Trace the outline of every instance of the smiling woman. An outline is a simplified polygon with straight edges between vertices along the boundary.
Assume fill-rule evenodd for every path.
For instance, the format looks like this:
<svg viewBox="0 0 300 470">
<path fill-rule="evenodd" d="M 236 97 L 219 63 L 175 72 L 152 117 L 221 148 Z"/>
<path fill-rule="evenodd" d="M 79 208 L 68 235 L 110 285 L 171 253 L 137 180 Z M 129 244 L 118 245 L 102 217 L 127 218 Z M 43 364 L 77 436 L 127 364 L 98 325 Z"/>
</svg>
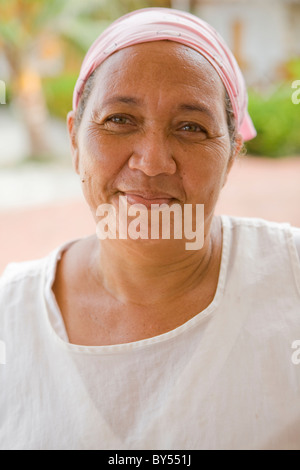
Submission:
<svg viewBox="0 0 300 470">
<path fill-rule="evenodd" d="M 75 169 L 84 181 L 83 191 L 94 216 L 100 203 L 116 203 L 120 195 L 125 195 L 130 203 L 150 203 L 175 201 L 181 204 L 192 204 L 201 203 L 205 205 L 207 228 L 227 173 L 234 159 L 234 154 L 230 149 L 230 140 L 224 102 L 224 87 L 217 73 L 200 54 L 184 45 L 168 41 L 135 45 L 116 52 L 99 67 L 95 83 L 101 83 L 101 87 L 94 87 L 86 106 L 79 129 L 74 132 L 74 112 L 70 112 L 68 121 L 73 144 L 73 156 Z"/>
<path fill-rule="evenodd" d="M 73 108 L 67 119 L 74 167 L 80 178 L 85 199 L 97 226 L 107 210 L 122 220 L 121 209 L 126 215 L 125 229 L 130 235 L 130 217 L 136 209 L 146 217 L 162 212 L 162 225 L 166 212 L 176 232 L 175 208 L 180 209 L 182 225 L 186 226 L 188 213 L 195 235 L 200 226 L 203 231 L 203 244 L 192 250 L 186 249 L 187 231 L 181 230 L 181 236 L 163 237 L 164 226 L 153 238 L 133 236 L 123 236 L 124 222 L 114 227 L 119 237 L 90 237 L 65 243 L 43 260 L 9 265 L 1 280 L 0 295 L 1 309 L 0 322 L 1 334 L 7 346 L 7 365 L 0 372 L 5 375 L 6 392 L 0 396 L 0 411 L 6 417 L 0 427 L 0 447 L 30 449 L 292 449 L 300 446 L 300 374 L 292 359 L 292 345 L 300 334 L 300 266 L 297 248 L 300 232 L 288 225 L 259 220 L 215 215 L 215 207 L 230 170 L 245 141 L 256 135 L 247 110 L 247 95 L 243 78 L 232 54 L 214 29 L 196 17 L 180 11 L 154 8 L 136 11 L 116 21 L 96 40 L 86 55 L 74 92 Z M 204 206 L 203 219 L 199 221 L 196 214 Z"/>
</svg>

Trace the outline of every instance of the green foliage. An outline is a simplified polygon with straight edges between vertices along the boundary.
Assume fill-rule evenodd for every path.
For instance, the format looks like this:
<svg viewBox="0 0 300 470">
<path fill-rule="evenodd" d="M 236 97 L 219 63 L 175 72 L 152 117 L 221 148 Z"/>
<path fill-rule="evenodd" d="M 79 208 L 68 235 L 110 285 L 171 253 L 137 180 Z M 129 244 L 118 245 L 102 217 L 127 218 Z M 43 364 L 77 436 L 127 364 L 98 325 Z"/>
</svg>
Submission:
<svg viewBox="0 0 300 470">
<path fill-rule="evenodd" d="M 52 115 L 62 119 L 62 120 L 66 120 L 67 113 L 72 109 L 72 99 L 73 91 L 78 75 L 65 75 L 58 77 L 50 77 L 43 79 L 43 89 L 45 94 L 47 105 L 49 111 Z"/>
<path fill-rule="evenodd" d="M 291 83 L 280 84 L 275 91 L 268 95 L 249 90 L 249 104 L 248 108 L 258 135 L 255 139 L 246 143 L 246 147 L 249 154 L 277 157 L 296 154 L 300 154 L 300 105 L 293 104 L 291 97 L 294 91 L 291 87 Z"/>
<path fill-rule="evenodd" d="M 292 58 L 287 62 L 286 67 L 286 71 L 289 78 L 289 79 L 293 80 L 300 79 L 300 61 L 299 57 L 295 57 L 297 58 Z"/>
</svg>

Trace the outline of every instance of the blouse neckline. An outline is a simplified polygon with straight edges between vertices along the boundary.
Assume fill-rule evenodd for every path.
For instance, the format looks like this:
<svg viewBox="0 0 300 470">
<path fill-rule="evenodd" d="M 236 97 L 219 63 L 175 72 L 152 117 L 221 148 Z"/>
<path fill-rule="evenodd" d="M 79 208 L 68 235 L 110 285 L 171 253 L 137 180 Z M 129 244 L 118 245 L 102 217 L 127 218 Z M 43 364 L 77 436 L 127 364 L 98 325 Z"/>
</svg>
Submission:
<svg viewBox="0 0 300 470">
<path fill-rule="evenodd" d="M 59 343 L 61 347 L 73 352 L 88 354 L 108 354 L 123 353 L 142 348 L 144 348 L 176 338 L 191 328 L 196 326 L 216 310 L 223 296 L 229 260 L 230 238 L 230 230 L 228 216 L 221 215 L 222 233 L 222 250 L 220 267 L 217 286 L 214 297 L 210 304 L 203 310 L 181 325 L 165 333 L 152 337 L 132 342 L 118 344 L 98 346 L 89 346 L 74 344 L 69 342 L 63 319 L 52 288 L 55 278 L 57 266 L 63 252 L 80 239 L 74 239 L 65 243 L 60 246 L 50 254 L 47 260 L 43 276 L 43 295 L 44 311 L 48 330 L 55 341 Z"/>
</svg>

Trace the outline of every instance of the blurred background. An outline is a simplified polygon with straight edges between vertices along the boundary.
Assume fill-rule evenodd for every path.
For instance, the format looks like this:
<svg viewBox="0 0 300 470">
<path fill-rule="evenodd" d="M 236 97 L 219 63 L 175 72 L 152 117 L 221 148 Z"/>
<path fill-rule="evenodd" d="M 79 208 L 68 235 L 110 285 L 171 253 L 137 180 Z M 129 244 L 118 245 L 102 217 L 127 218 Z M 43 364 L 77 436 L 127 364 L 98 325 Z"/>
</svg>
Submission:
<svg viewBox="0 0 300 470">
<path fill-rule="evenodd" d="M 72 169 L 65 117 L 72 106 L 72 93 L 85 52 L 100 33 L 116 18 L 135 9 L 147 7 L 170 7 L 192 12 L 208 22 L 218 30 L 233 52 L 244 74 L 249 89 L 249 111 L 258 133 L 257 137 L 247 144 L 247 155 L 241 157 L 235 164 L 218 203 L 217 212 L 240 216 L 259 217 L 300 226 L 300 0 L 194 0 L 23 0 L 0 0 L 0 275 L 7 263 L 41 257 L 65 241 L 94 233 L 94 223 L 82 196 L 79 181 Z"/>
</svg>

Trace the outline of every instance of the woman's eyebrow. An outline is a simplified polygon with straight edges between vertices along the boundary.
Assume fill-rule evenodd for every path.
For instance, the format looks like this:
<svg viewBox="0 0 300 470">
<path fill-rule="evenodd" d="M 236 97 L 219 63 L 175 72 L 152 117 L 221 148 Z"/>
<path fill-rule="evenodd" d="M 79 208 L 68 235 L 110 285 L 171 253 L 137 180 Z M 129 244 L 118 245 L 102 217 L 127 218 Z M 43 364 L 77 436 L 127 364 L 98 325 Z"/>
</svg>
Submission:
<svg viewBox="0 0 300 470">
<path fill-rule="evenodd" d="M 130 96 L 121 95 L 118 95 L 107 98 L 103 103 L 102 107 L 110 105 L 121 103 L 128 104 L 136 106 L 142 106 L 143 104 L 141 99 Z M 206 106 L 202 104 L 198 103 L 180 103 L 177 108 L 178 111 L 188 111 L 204 113 L 208 115 L 213 121 L 216 121 L 215 114 Z"/>
<path fill-rule="evenodd" d="M 203 113 L 207 114 L 214 122 L 216 120 L 215 113 L 212 112 L 209 108 L 204 105 L 196 103 L 183 103 L 178 106 L 178 110 L 181 111 L 190 111 Z"/>
<path fill-rule="evenodd" d="M 109 98 L 103 102 L 103 106 L 120 103 L 131 104 L 138 106 L 141 106 L 142 104 L 141 100 L 138 99 L 130 96 L 114 96 Z"/>
</svg>

